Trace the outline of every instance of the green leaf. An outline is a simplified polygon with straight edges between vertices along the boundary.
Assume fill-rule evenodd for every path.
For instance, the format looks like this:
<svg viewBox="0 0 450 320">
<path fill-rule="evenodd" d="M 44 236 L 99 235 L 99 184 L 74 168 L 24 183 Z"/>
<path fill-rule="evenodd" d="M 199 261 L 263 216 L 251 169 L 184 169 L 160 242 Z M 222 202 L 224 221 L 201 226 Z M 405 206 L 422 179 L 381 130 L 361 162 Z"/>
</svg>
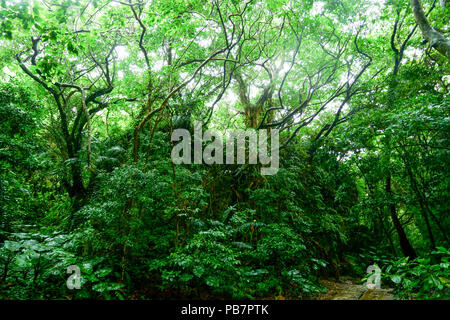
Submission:
<svg viewBox="0 0 450 320">
<path fill-rule="evenodd" d="M 399 284 L 402 280 L 402 278 L 400 276 L 396 275 L 392 276 L 391 275 L 391 279 L 394 283 Z"/>
<path fill-rule="evenodd" d="M 184 273 L 179 277 L 180 281 L 185 282 L 189 282 L 193 277 L 193 275 L 192 274 Z"/>
<path fill-rule="evenodd" d="M 95 272 L 95 275 L 100 278 L 104 277 L 111 273 L 112 272 L 112 268 L 108 267 L 109 268 L 104 268 L 99 270 Z"/>
<path fill-rule="evenodd" d="M 204 273 L 205 270 L 204 269 L 202 266 L 195 266 L 193 270 L 193 274 L 198 277 L 201 278 Z"/>
<path fill-rule="evenodd" d="M 209 286 L 214 287 L 218 287 L 220 286 L 220 282 L 218 278 L 216 277 L 211 276 L 206 278 L 206 284 Z"/>
<path fill-rule="evenodd" d="M 103 282 L 93 286 L 92 289 L 97 292 L 115 291 L 125 286 L 125 284 L 117 283 L 113 283 Z"/>
</svg>

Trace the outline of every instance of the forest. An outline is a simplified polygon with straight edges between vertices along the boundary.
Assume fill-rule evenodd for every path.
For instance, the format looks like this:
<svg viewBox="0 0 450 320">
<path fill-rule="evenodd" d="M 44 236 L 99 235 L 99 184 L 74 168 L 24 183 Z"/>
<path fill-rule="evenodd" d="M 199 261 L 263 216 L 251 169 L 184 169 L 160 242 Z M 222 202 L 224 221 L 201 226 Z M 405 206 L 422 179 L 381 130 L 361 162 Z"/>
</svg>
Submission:
<svg viewBox="0 0 450 320">
<path fill-rule="evenodd" d="M 443 0 L 49 0 L 0 0 L 0 300 L 221 300 L 372 300 L 450 300 L 450 175 L 450 3 Z M 222 150 L 226 163 L 199 160 L 195 153 L 197 146 L 205 154 L 209 146 L 223 147 L 230 132 L 244 132 L 242 156 L 232 148 Z M 274 170 L 265 175 L 269 163 L 255 160 L 256 145 L 251 143 L 250 134 L 268 136 Z M 177 131 L 204 138 L 183 144 L 183 156 L 192 157 L 192 163 L 173 161 Z"/>
</svg>

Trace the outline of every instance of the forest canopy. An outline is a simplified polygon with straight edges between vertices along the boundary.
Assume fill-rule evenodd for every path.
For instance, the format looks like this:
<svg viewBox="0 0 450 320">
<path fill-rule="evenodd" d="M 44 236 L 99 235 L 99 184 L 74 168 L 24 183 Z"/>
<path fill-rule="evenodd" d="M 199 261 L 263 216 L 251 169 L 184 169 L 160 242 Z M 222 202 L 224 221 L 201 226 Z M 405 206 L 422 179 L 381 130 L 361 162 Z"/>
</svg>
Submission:
<svg viewBox="0 0 450 320">
<path fill-rule="evenodd" d="M 354 0 L 207 0 L 0 0 L 0 299 L 320 299 L 326 292 L 329 279 L 349 278 L 359 284 L 368 280 L 368 266 L 379 269 L 383 287 L 391 287 L 394 299 L 448 299 L 450 295 L 449 137 L 450 127 L 449 89 L 450 81 L 450 5 L 444 0 Z M 173 134 L 178 128 L 195 135 L 195 123 L 222 134 L 215 142 L 221 144 L 230 130 L 279 133 L 279 167 L 274 175 L 261 174 L 264 164 L 248 161 L 254 149 L 249 141 L 243 161 L 227 164 L 197 162 L 188 164 L 172 162 Z M 80 272 L 80 276 L 70 285 L 68 270 Z"/>
</svg>

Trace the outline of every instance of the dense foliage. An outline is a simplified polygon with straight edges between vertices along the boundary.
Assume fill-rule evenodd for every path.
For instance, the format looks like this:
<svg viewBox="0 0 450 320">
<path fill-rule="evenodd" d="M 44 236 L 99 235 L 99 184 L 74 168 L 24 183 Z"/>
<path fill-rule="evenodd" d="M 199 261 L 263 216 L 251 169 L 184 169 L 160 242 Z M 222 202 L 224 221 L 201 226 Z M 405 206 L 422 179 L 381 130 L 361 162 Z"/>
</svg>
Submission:
<svg viewBox="0 0 450 320">
<path fill-rule="evenodd" d="M 139 2 L 101 0 L 49 1 L 0 1 L 0 299 L 171 299 L 175 298 L 294 299 L 316 298 L 326 289 L 320 280 L 348 276 L 365 281 L 367 266 L 378 265 L 382 272 L 383 286 L 394 288 L 396 299 L 450 299 L 449 134 L 450 130 L 449 61 L 445 47 L 450 11 L 447 1 L 289 1 L 285 0 L 247 1 L 156 0 Z M 193 133 L 194 120 L 223 133 L 230 129 L 280 129 L 280 167 L 276 175 L 261 175 L 261 164 L 174 164 L 171 159 L 173 129 L 184 128 Z M 68 266 L 79 266 L 82 280 L 79 290 L 67 288 Z M 417 3 L 423 8 L 424 20 L 435 28 L 432 38 L 417 18 Z"/>
</svg>

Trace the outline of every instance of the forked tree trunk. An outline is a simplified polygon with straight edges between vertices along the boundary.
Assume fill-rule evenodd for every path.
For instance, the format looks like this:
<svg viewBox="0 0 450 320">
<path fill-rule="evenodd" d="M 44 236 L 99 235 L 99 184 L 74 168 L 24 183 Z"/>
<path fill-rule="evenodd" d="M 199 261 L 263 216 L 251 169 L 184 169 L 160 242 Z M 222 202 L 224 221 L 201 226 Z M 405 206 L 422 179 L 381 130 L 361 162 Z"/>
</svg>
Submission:
<svg viewBox="0 0 450 320">
<path fill-rule="evenodd" d="M 424 39 L 428 41 L 430 45 L 450 60 L 450 40 L 446 39 L 443 35 L 435 30 L 429 23 L 423 10 L 420 0 L 410 0 L 411 7 L 414 15 L 415 20 L 422 32 Z"/>
</svg>

